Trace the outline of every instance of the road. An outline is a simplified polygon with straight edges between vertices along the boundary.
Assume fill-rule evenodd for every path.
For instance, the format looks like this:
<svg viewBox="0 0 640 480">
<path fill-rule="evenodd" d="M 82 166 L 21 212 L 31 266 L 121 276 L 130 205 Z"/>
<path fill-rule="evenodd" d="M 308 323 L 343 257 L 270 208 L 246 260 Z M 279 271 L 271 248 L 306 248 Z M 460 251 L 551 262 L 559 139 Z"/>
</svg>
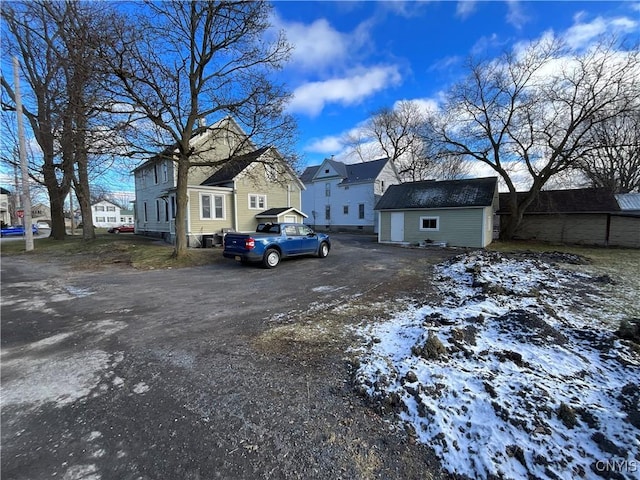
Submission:
<svg viewBox="0 0 640 480">
<path fill-rule="evenodd" d="M 415 250 L 379 245 L 368 236 L 338 235 L 327 259 L 302 258 L 283 261 L 277 269 L 267 270 L 226 260 L 198 268 L 143 271 L 115 267 L 97 271 L 72 269 L 60 263 L 38 262 L 25 256 L 2 257 L 2 479 L 125 479 L 384 478 L 443 478 L 429 448 L 414 443 L 406 432 L 396 430 L 385 416 L 373 411 L 353 389 L 350 380 L 354 326 L 389 315 L 400 302 L 423 301 L 430 295 L 430 266 L 457 253 L 445 250 Z"/>
</svg>

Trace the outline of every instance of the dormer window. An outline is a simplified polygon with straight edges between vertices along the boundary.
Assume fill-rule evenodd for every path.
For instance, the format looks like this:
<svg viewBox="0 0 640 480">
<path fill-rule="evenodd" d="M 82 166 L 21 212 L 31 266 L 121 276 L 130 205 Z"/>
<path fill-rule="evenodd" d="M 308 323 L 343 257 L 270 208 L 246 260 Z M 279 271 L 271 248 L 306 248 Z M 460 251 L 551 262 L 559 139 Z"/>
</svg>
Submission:
<svg viewBox="0 0 640 480">
<path fill-rule="evenodd" d="M 330 170 L 328 169 L 326 169 L 324 173 L 327 174 L 329 174 Z"/>
</svg>

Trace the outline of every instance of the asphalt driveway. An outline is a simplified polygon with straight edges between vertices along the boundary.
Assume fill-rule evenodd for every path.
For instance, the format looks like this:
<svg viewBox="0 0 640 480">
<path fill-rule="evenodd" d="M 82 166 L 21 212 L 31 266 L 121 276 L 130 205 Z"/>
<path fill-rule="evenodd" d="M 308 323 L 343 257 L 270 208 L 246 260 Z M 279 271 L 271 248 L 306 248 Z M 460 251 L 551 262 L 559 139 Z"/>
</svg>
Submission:
<svg viewBox="0 0 640 480">
<path fill-rule="evenodd" d="M 415 250 L 379 245 L 368 236 L 336 235 L 330 256 L 325 259 L 310 258 L 286 260 L 274 271 L 222 261 L 209 266 L 188 269 L 143 271 L 115 267 L 97 271 L 73 270 L 62 264 L 37 262 L 24 256 L 2 258 L 2 477 L 6 479 L 100 479 L 327 478 L 442 478 L 429 448 L 414 443 L 405 431 L 398 431 L 378 412 L 372 411 L 352 387 L 349 349 L 353 342 L 350 326 L 386 317 L 397 305 L 430 297 L 430 266 L 459 252 L 440 250 Z"/>
</svg>

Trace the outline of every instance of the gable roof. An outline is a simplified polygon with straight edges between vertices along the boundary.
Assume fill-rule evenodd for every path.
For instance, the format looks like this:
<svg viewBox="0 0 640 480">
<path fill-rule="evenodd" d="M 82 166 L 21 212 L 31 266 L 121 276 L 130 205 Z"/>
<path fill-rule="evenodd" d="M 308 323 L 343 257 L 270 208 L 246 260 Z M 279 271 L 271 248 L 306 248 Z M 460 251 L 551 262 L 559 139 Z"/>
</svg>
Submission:
<svg viewBox="0 0 640 480">
<path fill-rule="evenodd" d="M 324 165 L 329 165 L 342 179 L 340 185 L 352 184 L 362 182 L 367 182 L 375 180 L 385 166 L 390 160 L 387 158 L 370 161 L 350 164 L 346 164 L 342 162 L 330 159 L 326 159 L 322 164 L 308 167 L 305 169 L 300 178 L 302 182 L 306 184 L 311 183 L 315 180 L 316 175 Z"/>
<path fill-rule="evenodd" d="M 555 190 L 541 191 L 531 205 L 526 209 L 525 213 L 530 214 L 571 213 L 592 213 L 615 212 L 620 211 L 620 207 L 617 202 L 615 196 L 609 190 L 602 188 L 583 188 L 579 189 Z M 507 203 L 509 197 L 509 193 L 500 193 L 500 207 L 497 214 L 509 214 Z M 527 192 L 517 192 L 519 202 L 523 199 Z"/>
<path fill-rule="evenodd" d="M 255 215 L 255 218 L 270 218 L 279 216 L 290 212 L 294 212 L 304 217 L 304 218 L 308 218 L 308 216 L 299 210 L 294 207 L 282 207 L 278 208 L 272 208 Z"/>
<path fill-rule="evenodd" d="M 390 186 L 374 208 L 377 210 L 422 209 L 476 207 L 483 207 L 492 205 L 497 186 L 497 177 L 488 177 L 484 178 L 438 181 L 431 180 L 425 181 L 411 182 Z"/>
<path fill-rule="evenodd" d="M 270 147 L 263 147 L 247 154 L 232 157 L 226 162 L 213 174 L 200 184 L 202 185 L 213 186 L 218 185 L 232 181 L 238 175 L 252 163 L 259 159 Z"/>
<path fill-rule="evenodd" d="M 220 130 L 233 131 L 239 136 L 246 137 L 246 134 L 233 117 L 228 116 L 216 122 L 210 126 L 198 126 L 193 129 L 189 144 L 193 149 L 197 149 L 199 144 L 205 143 L 206 139 L 218 134 Z M 146 160 L 131 171 L 134 173 L 141 169 L 145 168 L 161 160 L 174 157 L 178 148 L 178 142 L 172 144 L 167 146 L 159 153 Z M 254 144 L 249 139 L 248 143 L 251 148 L 255 148 Z"/>
</svg>

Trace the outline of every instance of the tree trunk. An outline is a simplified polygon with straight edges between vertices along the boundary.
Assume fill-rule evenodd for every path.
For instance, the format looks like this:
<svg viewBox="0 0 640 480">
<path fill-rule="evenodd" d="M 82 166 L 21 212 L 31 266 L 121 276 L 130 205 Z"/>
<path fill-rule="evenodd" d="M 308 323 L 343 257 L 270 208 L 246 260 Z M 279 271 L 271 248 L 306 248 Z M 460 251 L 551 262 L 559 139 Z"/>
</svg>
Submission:
<svg viewBox="0 0 640 480">
<path fill-rule="evenodd" d="M 62 172 L 63 178 L 59 179 L 56 174 L 57 169 L 54 164 L 53 156 L 45 155 L 42 169 L 44 184 L 47 190 L 50 202 L 51 220 L 51 231 L 50 236 L 56 240 L 64 240 L 66 237 L 66 230 L 64 212 L 64 202 L 66 197 L 69 192 L 71 183 L 69 172 Z"/>
<path fill-rule="evenodd" d="M 178 168 L 176 198 L 176 206 L 175 231 L 176 237 L 174 253 L 174 258 L 183 258 L 187 253 L 187 237 L 186 224 L 188 204 L 187 190 L 188 182 L 189 157 L 181 153 L 177 162 Z"/>
</svg>

